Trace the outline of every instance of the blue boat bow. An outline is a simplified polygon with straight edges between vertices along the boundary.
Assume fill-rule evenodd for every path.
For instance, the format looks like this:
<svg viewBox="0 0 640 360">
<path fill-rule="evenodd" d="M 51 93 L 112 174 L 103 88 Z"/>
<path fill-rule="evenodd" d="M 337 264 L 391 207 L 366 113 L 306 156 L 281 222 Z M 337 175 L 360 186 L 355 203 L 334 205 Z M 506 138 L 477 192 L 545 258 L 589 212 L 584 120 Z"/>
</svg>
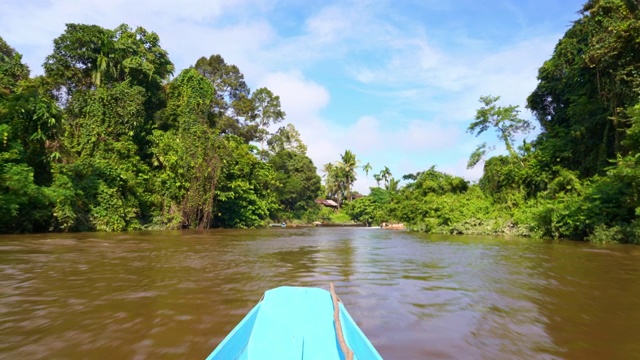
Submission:
<svg viewBox="0 0 640 360">
<path fill-rule="evenodd" d="M 334 303 L 330 292 L 319 288 L 293 287 L 287 286 L 268 290 L 262 299 L 228 335 L 209 356 L 206 360 L 231 359 L 307 359 L 330 360 L 347 358 L 341 347 L 334 319 Z M 353 354 L 353 358 L 361 360 L 382 359 L 379 354 L 353 320 L 342 303 L 338 302 L 338 313 L 344 341 Z"/>
</svg>

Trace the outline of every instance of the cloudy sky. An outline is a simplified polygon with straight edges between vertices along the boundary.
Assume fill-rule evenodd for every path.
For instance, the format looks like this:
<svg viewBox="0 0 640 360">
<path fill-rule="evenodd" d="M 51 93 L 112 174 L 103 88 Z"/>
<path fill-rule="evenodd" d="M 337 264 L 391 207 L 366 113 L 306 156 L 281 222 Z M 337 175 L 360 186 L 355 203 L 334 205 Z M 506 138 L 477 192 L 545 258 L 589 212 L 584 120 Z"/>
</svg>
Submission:
<svg viewBox="0 0 640 360">
<path fill-rule="evenodd" d="M 63 32 L 66 23 L 86 23 L 112 28 L 124 23 L 158 33 L 178 72 L 194 63 L 199 57 L 220 54 L 227 62 L 239 66 L 252 90 L 265 86 L 279 96 L 288 121 L 297 127 L 316 166 L 337 160 L 346 148 L 352 150 L 363 164 L 370 163 L 376 173 L 387 165 L 396 177 L 423 170 L 435 165 L 436 169 L 473 180 L 481 175 L 481 166 L 467 171 L 466 161 L 476 145 L 484 140 L 495 143 L 494 134 L 478 139 L 465 132 L 479 106 L 478 99 L 481 95 L 500 95 L 502 105 L 521 105 L 523 118 L 531 118 L 524 106 L 528 94 L 535 88 L 537 70 L 552 53 L 554 46 L 575 19 L 584 0 L 359 0 L 347 1 L 265 0 L 0 0 L 0 36 L 19 52 L 34 74 L 42 74 L 41 64 L 52 49 L 52 41 Z M 366 194 L 375 181 L 361 171 L 355 188 Z"/>
</svg>

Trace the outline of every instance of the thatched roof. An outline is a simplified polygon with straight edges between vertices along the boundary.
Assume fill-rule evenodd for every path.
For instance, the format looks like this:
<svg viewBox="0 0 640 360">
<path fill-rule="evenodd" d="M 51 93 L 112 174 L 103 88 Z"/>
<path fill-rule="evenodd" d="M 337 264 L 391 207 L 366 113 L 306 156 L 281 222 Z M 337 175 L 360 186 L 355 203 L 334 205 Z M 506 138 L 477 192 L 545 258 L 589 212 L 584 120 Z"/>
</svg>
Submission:
<svg viewBox="0 0 640 360">
<path fill-rule="evenodd" d="M 338 205 L 335 201 L 327 199 L 316 199 L 315 202 L 319 204 L 321 204 L 328 207 L 337 208 L 338 206 Z"/>
</svg>

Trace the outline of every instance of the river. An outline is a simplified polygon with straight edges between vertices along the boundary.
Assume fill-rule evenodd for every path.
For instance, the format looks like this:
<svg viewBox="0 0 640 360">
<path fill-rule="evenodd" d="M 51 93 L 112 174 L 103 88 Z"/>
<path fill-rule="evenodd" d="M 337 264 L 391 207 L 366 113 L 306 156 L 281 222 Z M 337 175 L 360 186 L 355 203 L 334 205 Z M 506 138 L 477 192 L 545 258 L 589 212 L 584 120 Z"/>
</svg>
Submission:
<svg viewBox="0 0 640 360">
<path fill-rule="evenodd" d="M 640 247 L 622 245 L 597 247 L 585 243 L 537 241 L 532 239 L 429 235 L 361 228 L 276 228 L 259 230 L 215 230 L 207 231 L 15 235 L 0 237 L 0 359 L 204 359 L 268 289 L 283 285 L 328 287 L 331 281 L 351 315 L 385 359 L 640 359 Z"/>
</svg>

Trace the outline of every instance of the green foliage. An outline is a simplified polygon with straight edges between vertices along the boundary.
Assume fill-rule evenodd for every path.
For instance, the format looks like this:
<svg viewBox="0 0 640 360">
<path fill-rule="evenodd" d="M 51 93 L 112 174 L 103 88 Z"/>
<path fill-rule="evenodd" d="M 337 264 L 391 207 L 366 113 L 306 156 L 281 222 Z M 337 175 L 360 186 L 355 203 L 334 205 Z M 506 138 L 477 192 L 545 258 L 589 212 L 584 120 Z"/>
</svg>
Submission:
<svg viewBox="0 0 640 360">
<path fill-rule="evenodd" d="M 347 213 L 343 211 L 331 211 L 329 216 L 329 220 L 328 222 L 335 224 L 346 224 L 351 223 L 351 218 L 348 213 Z"/>
<path fill-rule="evenodd" d="M 531 206 L 531 225 L 538 235 L 558 238 L 585 239 L 596 242 L 638 242 L 637 227 L 640 182 L 637 155 L 640 148 L 637 104 L 640 91 L 639 45 L 637 40 L 640 35 L 640 14 L 636 3 L 622 0 L 594 0 L 586 3 L 580 14 L 584 16 L 574 23 L 557 45 L 553 55 L 540 69 L 538 86 L 528 99 L 528 107 L 534 112 L 544 131 L 534 143 L 534 163 L 545 185 L 539 187 L 540 198 Z"/>
<path fill-rule="evenodd" d="M 372 169 L 372 167 L 370 163 L 368 163 L 362 166 L 362 170 L 365 171 L 365 175 L 368 176 L 369 171 L 373 170 Z"/>
<path fill-rule="evenodd" d="M 477 185 L 433 169 L 403 176 L 403 187 L 386 166 L 373 176 L 378 184 L 367 196 L 351 201 L 357 169 L 372 171 L 370 163 L 360 167 L 355 155 L 347 149 L 338 161 L 324 165 L 326 197 L 336 199 L 343 209 L 319 208 L 313 201 L 323 189 L 315 168 L 296 129 L 289 124 L 270 134 L 272 125 L 284 119 L 279 97 L 264 87 L 251 93 L 240 70 L 217 55 L 202 59 L 168 83 L 173 67 L 156 33 L 123 25 L 111 30 L 92 25 L 68 24 L 44 64 L 46 76 L 31 78 L 19 54 L 0 38 L 0 232 L 61 231 L 121 231 L 151 226 L 166 228 L 259 227 L 274 218 L 317 220 L 339 223 L 403 222 L 411 229 L 431 232 L 473 234 L 512 234 L 606 242 L 640 243 L 640 47 L 640 12 L 636 3 L 623 0 L 593 0 L 586 3 L 578 19 L 559 42 L 552 57 L 539 69 L 538 85 L 527 101 L 543 131 L 536 140 L 516 148 L 515 135 L 527 131 L 533 126 L 519 117 L 517 106 L 498 107 L 498 97 L 485 96 L 468 132 L 478 135 L 494 128 L 509 154 L 486 159 L 483 174 Z M 483 143 L 471 154 L 469 165 L 474 166 L 486 156 L 488 146 Z M 250 143 L 260 141 L 261 150 Z"/>
<path fill-rule="evenodd" d="M 450 187 L 448 191 L 424 191 L 409 184 L 394 198 L 388 208 L 389 220 L 398 221 L 404 223 L 413 230 L 429 232 L 468 234 L 491 233 L 503 233 L 505 229 L 498 220 L 502 217 L 506 217 L 507 213 L 499 211 L 490 198 L 486 197 L 478 186 L 472 186 L 460 191 L 454 187 Z M 428 177 L 433 178 L 437 176 L 450 177 L 450 175 L 442 174 L 430 168 Z"/>
<path fill-rule="evenodd" d="M 275 181 L 281 185 L 274 189 L 278 201 L 281 207 L 282 213 L 278 212 L 276 218 L 283 218 L 285 214 L 289 214 L 295 218 L 301 218 L 304 213 L 311 209 L 316 207 L 315 200 L 320 194 L 321 190 L 321 180 L 311 159 L 303 154 L 288 150 L 281 150 L 272 157 L 268 162 L 275 172 Z"/>
<path fill-rule="evenodd" d="M 211 106 L 211 101 L 215 94 L 215 89 L 212 84 L 208 80 L 193 69 L 186 69 L 179 74 L 170 84 L 167 97 L 167 105 L 164 115 L 166 118 L 165 122 L 169 129 L 179 129 L 182 131 L 189 131 L 190 128 L 198 124 L 208 126 L 208 117 Z"/>
<path fill-rule="evenodd" d="M 348 204 L 344 208 L 345 213 L 349 215 L 354 221 L 367 225 L 378 224 L 389 220 L 389 206 L 391 202 L 393 192 L 387 189 L 376 187 L 370 189 L 370 193 L 368 196 L 359 198 Z"/>
<path fill-rule="evenodd" d="M 149 178 L 149 168 L 136 155 L 136 148 L 130 140 L 117 142 L 109 142 L 102 148 L 104 152 L 92 157 L 81 157 L 72 164 L 60 166 L 59 172 L 69 178 L 74 184 L 75 194 L 80 195 L 76 200 L 77 207 L 76 220 L 73 229 L 78 230 L 120 231 L 140 228 L 147 215 L 146 211 L 150 204 L 148 188 Z"/>
<path fill-rule="evenodd" d="M 53 214 L 52 224 L 49 230 L 69 231 L 74 230 L 78 221 L 79 211 L 77 204 L 81 195 L 76 188 L 72 181 L 67 176 L 58 172 L 54 175 L 52 185 L 45 190 L 53 205 Z"/>
<path fill-rule="evenodd" d="M 219 139 L 217 131 L 210 127 L 207 119 L 210 108 L 210 102 L 215 90 L 209 81 L 193 69 L 186 69 L 169 85 L 167 108 L 164 114 L 169 129 L 165 131 L 156 130 L 151 137 L 154 166 L 159 169 L 159 176 L 155 179 L 157 192 L 160 196 L 156 201 L 162 204 L 162 209 L 156 221 L 170 228 L 190 227 L 207 228 L 214 224 L 214 206 L 221 165 L 220 153 L 225 147 L 223 141 Z"/>
<path fill-rule="evenodd" d="M 281 127 L 266 141 L 269 148 L 270 156 L 272 156 L 283 151 L 292 151 L 302 155 L 306 155 L 307 149 L 306 145 L 302 141 L 299 134 L 294 125 L 288 123 L 285 127 Z"/>
<path fill-rule="evenodd" d="M 416 196 L 425 196 L 431 193 L 435 194 L 456 193 L 461 193 L 467 191 L 470 183 L 462 178 L 443 173 L 435 170 L 435 166 L 418 174 L 416 181 L 405 186 L 406 193 L 410 193 L 414 191 Z"/>
<path fill-rule="evenodd" d="M 628 243 L 640 245 L 640 221 L 636 220 L 629 224 L 616 225 L 608 228 L 606 225 L 597 225 L 594 230 L 586 239 L 587 240 L 593 243 L 597 243 L 601 244 L 608 243 Z"/>
<path fill-rule="evenodd" d="M 640 173 L 635 165 L 625 164 L 622 160 L 618 165 L 610 168 L 606 176 L 595 177 L 587 182 L 579 182 L 574 174 L 565 170 L 554 181 L 547 192 L 533 204 L 532 216 L 530 220 L 533 232 L 538 236 L 545 237 L 571 239 L 586 239 L 600 242 L 611 231 L 611 241 L 622 242 L 638 242 L 638 238 L 634 234 L 630 226 L 636 222 L 639 195 Z"/>
<path fill-rule="evenodd" d="M 49 230 L 52 217 L 51 203 L 44 186 L 51 184 L 51 159 L 55 153 L 53 149 L 57 138 L 57 132 L 60 120 L 60 112 L 54 101 L 42 89 L 40 79 L 28 79 L 28 67 L 20 63 L 21 56 L 0 38 L 0 232 L 40 232 Z"/>
<path fill-rule="evenodd" d="M 392 179 L 392 174 L 390 170 L 386 165 L 377 175 L 377 177 L 374 176 L 378 184 L 381 180 L 384 184 L 385 188 L 389 189 L 389 184 L 391 177 Z"/>
<path fill-rule="evenodd" d="M 640 14 L 636 3 L 623 0 L 594 0 L 586 3 L 582 12 L 583 17 L 575 22 L 556 46 L 553 56 L 540 68 L 538 76 L 539 82 L 537 87 L 528 99 L 528 106 L 534 113 L 544 131 L 536 142 L 536 148 L 545 155 L 541 157 L 551 167 L 559 165 L 570 170 L 578 171 L 582 178 L 604 173 L 609 164 L 608 160 L 615 159 L 618 154 L 625 155 L 626 150 L 622 145 L 624 132 L 629 126 L 628 116 L 622 111 L 637 103 L 640 80 L 640 44 L 636 41 L 640 35 Z"/>
<path fill-rule="evenodd" d="M 393 222 L 401 222 L 406 224 L 409 228 L 420 231 L 454 233 L 477 233 L 482 231 L 478 229 L 482 227 L 485 219 L 489 219 L 493 214 L 491 200 L 487 198 L 477 186 L 470 187 L 468 182 L 461 178 L 438 172 L 433 167 L 425 171 L 402 177 L 408 180 L 416 180 L 397 190 L 388 185 L 388 189 L 372 188 L 369 196 L 355 201 L 345 209 L 357 220 L 370 223 Z"/>
<path fill-rule="evenodd" d="M 222 56 L 218 55 L 213 55 L 208 58 L 202 57 L 197 61 L 194 67 L 202 76 L 209 80 L 214 87 L 215 91 L 212 101 L 209 119 L 211 126 L 218 130 L 222 134 L 232 134 L 242 137 L 247 142 L 255 140 L 257 125 L 251 123 L 250 115 L 253 110 L 253 104 L 250 98 L 250 90 L 244 80 L 244 76 L 240 71 L 237 66 L 226 63 Z"/>
<path fill-rule="evenodd" d="M 64 33 L 54 40 L 53 52 L 45 59 L 45 77 L 28 78 L 28 68 L 20 62 L 21 56 L 0 38 L 0 232 L 43 231 L 123 231 L 149 226 L 170 228 L 247 227 L 260 226 L 278 210 L 286 209 L 298 217 L 312 217 L 319 210 L 313 201 L 320 190 L 320 180 L 293 125 L 281 128 L 270 138 L 266 129 L 285 118 L 277 96 L 264 87 L 251 94 L 238 67 L 226 64 L 220 55 L 200 59 L 194 68 L 186 69 L 168 84 L 173 67 L 156 33 L 123 25 L 111 30 L 94 25 L 68 24 Z M 256 139 L 268 142 L 273 162 L 265 163 L 257 158 L 257 149 L 248 143 Z"/>
<path fill-rule="evenodd" d="M 0 152 L 0 232 L 6 233 L 23 232 L 43 232 L 49 230 L 49 220 L 51 217 L 51 210 L 49 200 L 43 188 L 34 183 L 34 170 L 26 164 L 22 163 L 14 163 L 7 161 L 7 157 L 12 155 Z"/>
<path fill-rule="evenodd" d="M 369 226 L 373 224 L 381 224 L 386 218 L 384 204 L 376 202 L 376 198 L 369 196 L 366 197 L 358 198 L 344 207 L 344 211 L 353 221 Z"/>
<path fill-rule="evenodd" d="M 334 163 L 329 163 L 325 164 L 323 169 L 325 180 L 326 197 L 328 198 L 335 199 L 339 205 L 342 205 L 345 200 L 351 201 L 352 197 L 352 193 L 351 189 L 354 183 L 357 179 L 357 175 L 356 170 L 358 167 L 359 160 L 356 159 L 356 155 L 351 150 L 345 150 L 344 154 L 341 155 L 341 159 Z"/>
<path fill-rule="evenodd" d="M 273 169 L 267 164 L 259 160 L 254 153 L 258 150 L 253 146 L 246 144 L 239 137 L 228 135 L 223 138 L 226 146 L 222 162 L 221 170 L 214 208 L 216 214 L 214 221 L 217 226 L 245 228 L 263 226 L 269 217 L 279 206 L 276 195 L 272 189 L 280 185 L 276 180 L 276 175 Z"/>
<path fill-rule="evenodd" d="M 110 150 L 111 142 L 130 141 L 135 144 L 135 140 L 140 138 L 148 131 L 145 122 L 143 105 L 146 95 L 144 89 L 137 86 L 133 86 L 127 81 L 110 88 L 100 88 L 91 92 L 78 95 L 79 107 L 78 116 L 73 123 L 67 123 L 65 144 L 67 149 L 77 156 L 99 156 Z M 138 148 L 142 146 L 139 142 Z"/>
<path fill-rule="evenodd" d="M 46 75 L 70 98 L 77 91 L 88 90 L 129 80 L 132 86 L 140 86 L 149 93 L 150 101 L 145 104 L 148 110 L 154 110 L 152 104 L 158 100 L 155 95 L 162 90 L 162 84 L 173 71 L 173 66 L 165 50 L 160 47 L 158 35 L 139 27 L 134 30 L 124 24 L 113 30 L 105 29 L 95 25 L 67 24 L 65 32 L 54 40 L 54 52 L 46 58 L 44 65 Z"/>
<path fill-rule="evenodd" d="M 29 70 L 27 66 L 22 63 L 22 55 L 17 52 L 11 47 L 0 36 L 0 99 L 9 94 L 16 91 L 16 88 L 19 82 L 28 78 L 29 76 Z"/>
<path fill-rule="evenodd" d="M 5 113 L 0 119 L 0 123 L 5 125 L 2 135 L 3 142 L 0 146 L 0 151 L 13 146 L 20 156 L 16 161 L 23 162 L 35 170 L 35 179 L 37 185 L 48 185 L 51 181 L 51 160 L 58 157 L 57 147 L 61 117 L 61 111 L 50 96 L 43 90 L 41 78 L 23 80 L 15 89 L 17 91 L 4 98 L 0 98 L 0 112 Z"/>
<path fill-rule="evenodd" d="M 521 133 L 527 133 L 532 129 L 532 125 L 528 121 L 518 117 L 519 113 L 518 106 L 514 106 L 500 107 L 496 105 L 501 97 L 482 96 L 479 101 L 484 105 L 477 111 L 474 122 L 469 125 L 467 132 L 472 133 L 478 136 L 493 127 L 497 133 L 498 138 L 503 142 L 511 158 L 515 160 L 519 160 L 519 156 L 516 152 L 514 147 L 515 135 Z M 467 167 L 472 168 L 486 155 L 487 147 L 486 143 L 483 143 L 473 152 L 469 159 Z"/>
<path fill-rule="evenodd" d="M 269 136 L 268 130 L 271 125 L 282 121 L 286 115 L 284 111 L 281 110 L 279 96 L 274 95 L 269 89 L 263 87 L 256 90 L 251 96 L 251 100 L 253 104 L 253 110 L 251 114 L 251 119 L 258 127 L 256 134 L 256 140 L 261 143 L 261 154 L 264 149 L 264 144 L 267 140 Z"/>
</svg>

